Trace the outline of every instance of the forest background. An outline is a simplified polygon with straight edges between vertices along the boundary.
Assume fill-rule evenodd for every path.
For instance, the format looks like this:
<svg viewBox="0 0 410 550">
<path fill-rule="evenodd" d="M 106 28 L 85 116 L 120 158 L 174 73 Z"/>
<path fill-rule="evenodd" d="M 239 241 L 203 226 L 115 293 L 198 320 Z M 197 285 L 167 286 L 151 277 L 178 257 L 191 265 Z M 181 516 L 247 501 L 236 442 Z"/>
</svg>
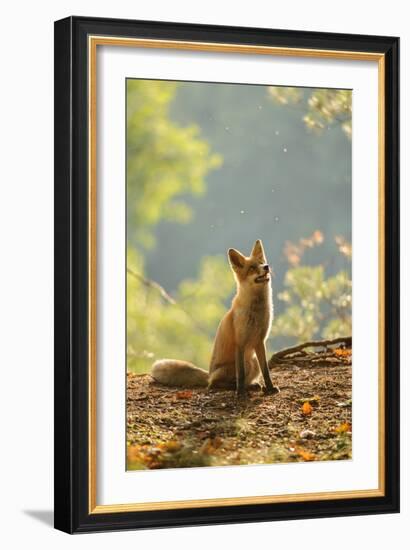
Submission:
<svg viewBox="0 0 410 550">
<path fill-rule="evenodd" d="M 203 368 L 207 368 L 217 325 L 228 307 L 236 287 L 225 254 L 231 246 L 249 254 L 255 239 L 262 239 L 268 259 L 275 273 L 273 284 L 275 318 L 268 344 L 269 353 L 286 346 L 316 338 L 332 338 L 351 335 L 351 145 L 352 91 L 247 85 L 133 80 L 129 79 L 127 86 L 127 368 L 134 372 L 148 372 L 154 359 L 168 357 L 189 360 Z"/>
</svg>

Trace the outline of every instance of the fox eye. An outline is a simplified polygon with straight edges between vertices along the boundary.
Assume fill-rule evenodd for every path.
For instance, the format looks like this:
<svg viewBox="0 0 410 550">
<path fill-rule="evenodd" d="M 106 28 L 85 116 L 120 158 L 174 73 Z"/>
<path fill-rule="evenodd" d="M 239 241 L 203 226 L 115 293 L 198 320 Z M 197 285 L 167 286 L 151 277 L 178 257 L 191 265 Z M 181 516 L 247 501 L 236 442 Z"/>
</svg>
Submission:
<svg viewBox="0 0 410 550">
<path fill-rule="evenodd" d="M 249 272 L 254 272 L 256 269 L 256 267 L 254 266 L 250 266 L 249 268 Z"/>
</svg>

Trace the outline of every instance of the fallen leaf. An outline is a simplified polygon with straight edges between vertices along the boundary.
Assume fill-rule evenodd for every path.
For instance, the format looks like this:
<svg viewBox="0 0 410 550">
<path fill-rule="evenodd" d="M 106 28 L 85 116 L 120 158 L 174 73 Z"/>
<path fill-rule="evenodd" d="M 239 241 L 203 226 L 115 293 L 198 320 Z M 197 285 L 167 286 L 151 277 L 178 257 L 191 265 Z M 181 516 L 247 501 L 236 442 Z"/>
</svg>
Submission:
<svg viewBox="0 0 410 550">
<path fill-rule="evenodd" d="M 175 399 L 191 399 L 193 395 L 193 391 L 191 390 L 184 390 L 180 391 L 177 391 L 175 394 Z"/>
<path fill-rule="evenodd" d="M 313 409 L 312 405 L 308 402 L 306 401 L 301 408 L 302 414 L 306 416 L 311 415 Z"/>
<path fill-rule="evenodd" d="M 351 432 L 351 426 L 349 423 L 345 422 L 335 428 L 334 431 L 337 433 L 342 433 Z"/>
<path fill-rule="evenodd" d="M 316 459 L 316 456 L 312 453 L 309 451 L 305 450 L 301 448 L 297 448 L 296 451 L 298 455 L 306 461 L 312 461 Z"/>
<path fill-rule="evenodd" d="M 334 350 L 334 354 L 340 357 L 348 357 L 350 358 L 352 354 L 352 350 L 349 348 L 350 349 L 342 348 L 338 348 Z"/>
</svg>

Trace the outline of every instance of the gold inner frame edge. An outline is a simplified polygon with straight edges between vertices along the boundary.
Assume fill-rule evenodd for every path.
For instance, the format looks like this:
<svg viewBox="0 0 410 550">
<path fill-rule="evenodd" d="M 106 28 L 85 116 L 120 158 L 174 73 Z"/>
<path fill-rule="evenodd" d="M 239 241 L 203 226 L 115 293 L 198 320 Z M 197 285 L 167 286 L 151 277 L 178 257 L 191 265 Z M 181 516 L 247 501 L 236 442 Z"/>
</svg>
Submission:
<svg viewBox="0 0 410 550">
<path fill-rule="evenodd" d="M 88 506 L 89 514 L 96 514 L 147 511 L 258 504 L 380 497 L 385 495 L 385 458 L 384 454 L 385 438 L 385 302 L 385 236 L 384 231 L 385 209 L 385 55 L 380 53 L 293 48 L 232 44 L 115 37 L 89 35 L 88 40 L 88 125 L 89 129 L 88 158 L 88 182 L 89 216 L 88 238 L 89 250 L 88 258 L 89 276 L 88 280 L 89 288 L 88 294 L 89 302 L 88 327 L 89 347 L 88 362 L 89 393 L 88 474 Z M 96 229 L 97 217 L 96 207 L 97 195 L 97 139 L 96 116 L 97 86 L 96 71 L 97 45 L 162 49 L 173 49 L 210 52 L 253 54 L 294 57 L 327 58 L 345 60 L 378 61 L 378 243 L 378 293 L 379 303 L 378 334 L 379 338 L 378 391 L 379 406 L 378 423 L 378 488 L 366 490 L 336 491 L 309 493 L 223 498 L 97 505 L 97 463 L 96 448 L 97 406 L 96 383 L 97 368 L 96 337 L 97 307 L 96 301 L 97 273 L 97 233 Z"/>
</svg>

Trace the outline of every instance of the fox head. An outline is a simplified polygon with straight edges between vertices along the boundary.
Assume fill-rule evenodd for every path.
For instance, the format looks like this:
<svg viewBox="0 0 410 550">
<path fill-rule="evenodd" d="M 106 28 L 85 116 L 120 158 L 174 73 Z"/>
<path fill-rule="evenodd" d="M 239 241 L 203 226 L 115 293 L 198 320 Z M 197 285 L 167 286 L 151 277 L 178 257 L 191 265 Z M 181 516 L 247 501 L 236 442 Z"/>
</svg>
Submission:
<svg viewBox="0 0 410 550">
<path fill-rule="evenodd" d="M 271 269 L 267 262 L 267 261 L 261 240 L 257 240 L 249 257 L 245 256 L 237 250 L 232 248 L 228 250 L 228 258 L 236 279 L 240 285 L 245 285 L 255 288 L 260 288 L 270 283 L 271 277 Z"/>
</svg>

